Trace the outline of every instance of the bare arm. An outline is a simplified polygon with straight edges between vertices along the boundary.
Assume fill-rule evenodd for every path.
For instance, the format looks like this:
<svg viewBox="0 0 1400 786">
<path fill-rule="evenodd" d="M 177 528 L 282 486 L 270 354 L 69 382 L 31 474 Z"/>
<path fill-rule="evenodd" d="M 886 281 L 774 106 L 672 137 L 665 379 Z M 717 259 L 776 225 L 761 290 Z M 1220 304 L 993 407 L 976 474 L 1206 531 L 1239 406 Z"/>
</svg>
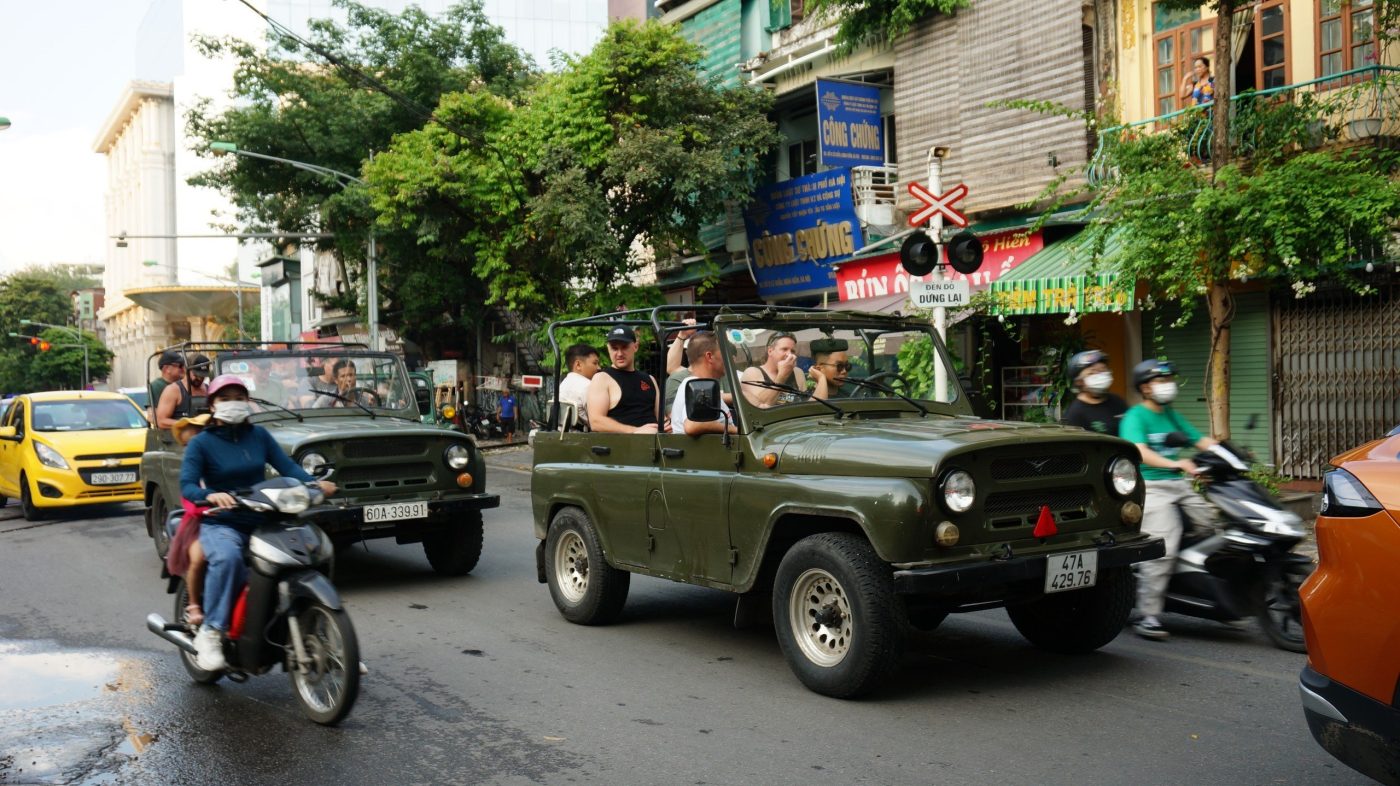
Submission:
<svg viewBox="0 0 1400 786">
<path fill-rule="evenodd" d="M 159 429 L 170 429 L 178 422 L 178 418 L 174 417 L 175 412 L 181 400 L 182 396 L 178 384 L 172 383 L 163 390 L 156 408 L 156 424 Z"/>
<path fill-rule="evenodd" d="M 668 348 L 666 363 L 666 374 L 670 375 L 682 367 L 682 359 L 684 352 L 684 340 L 678 337 L 672 342 Z"/>
<path fill-rule="evenodd" d="M 591 380 L 588 391 L 588 420 L 591 431 L 598 433 L 656 433 L 657 427 L 655 422 L 636 427 L 625 425 L 607 415 L 613 405 L 612 392 L 616 390 L 620 397 L 621 390 L 608 375 L 599 373 Z"/>
<path fill-rule="evenodd" d="M 775 403 L 780 392 L 779 390 L 744 384 L 748 382 L 764 382 L 759 367 L 755 366 L 744 370 L 739 378 L 743 394 L 752 405 L 762 408 L 769 408 Z"/>
<path fill-rule="evenodd" d="M 737 429 L 728 418 L 722 417 L 713 421 L 703 421 L 685 420 L 685 433 L 689 436 L 696 437 L 710 433 L 725 433 L 726 429 L 730 433 L 737 433 Z"/>
</svg>

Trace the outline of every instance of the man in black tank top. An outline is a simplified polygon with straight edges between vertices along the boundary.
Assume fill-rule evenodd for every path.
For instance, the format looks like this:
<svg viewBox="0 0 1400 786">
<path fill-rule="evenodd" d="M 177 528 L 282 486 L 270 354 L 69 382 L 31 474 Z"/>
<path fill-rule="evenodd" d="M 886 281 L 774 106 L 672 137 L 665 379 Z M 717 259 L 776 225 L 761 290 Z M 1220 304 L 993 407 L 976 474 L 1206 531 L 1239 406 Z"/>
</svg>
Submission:
<svg viewBox="0 0 1400 786">
<path fill-rule="evenodd" d="M 657 433 L 660 392 L 655 379 L 649 374 L 635 369 L 634 362 L 638 346 L 634 331 L 628 326 L 617 326 L 607 334 L 607 345 L 612 366 L 598 370 L 590 382 L 588 393 L 588 416 L 590 428 L 593 432 L 616 433 Z"/>
</svg>

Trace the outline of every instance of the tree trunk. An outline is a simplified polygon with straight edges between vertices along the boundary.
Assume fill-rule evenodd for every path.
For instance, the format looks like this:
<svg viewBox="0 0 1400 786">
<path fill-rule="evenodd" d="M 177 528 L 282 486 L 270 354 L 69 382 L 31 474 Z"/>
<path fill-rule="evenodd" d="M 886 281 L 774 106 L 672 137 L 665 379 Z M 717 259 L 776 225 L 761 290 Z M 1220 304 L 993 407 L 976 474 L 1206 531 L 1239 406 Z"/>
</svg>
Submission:
<svg viewBox="0 0 1400 786">
<path fill-rule="evenodd" d="M 1211 349 L 1208 360 L 1207 387 L 1206 391 L 1210 423 L 1210 433 L 1218 440 L 1228 439 L 1230 435 L 1230 404 L 1229 400 L 1231 367 L 1230 348 L 1230 335 L 1234 312 L 1233 298 L 1227 284 L 1217 282 L 1211 285 L 1208 291 L 1209 312 L 1211 333 Z"/>
<path fill-rule="evenodd" d="M 1212 138 L 1211 153 L 1212 175 L 1229 162 L 1231 152 L 1229 131 L 1231 100 L 1233 84 L 1233 64 L 1231 54 L 1231 33 L 1236 0 L 1219 0 L 1215 29 L 1215 44 L 1213 64 L 1214 82 L 1214 106 L 1212 110 Z"/>
</svg>

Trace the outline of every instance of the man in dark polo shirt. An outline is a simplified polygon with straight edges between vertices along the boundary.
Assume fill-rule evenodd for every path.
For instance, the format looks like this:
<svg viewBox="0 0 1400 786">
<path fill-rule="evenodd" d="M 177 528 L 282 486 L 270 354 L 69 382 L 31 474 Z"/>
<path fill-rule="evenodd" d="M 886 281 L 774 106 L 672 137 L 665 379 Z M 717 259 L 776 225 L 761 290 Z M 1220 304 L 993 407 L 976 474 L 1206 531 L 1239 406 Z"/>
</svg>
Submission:
<svg viewBox="0 0 1400 786">
<path fill-rule="evenodd" d="M 1071 385 L 1077 390 L 1077 396 L 1063 412 L 1061 422 L 1065 425 L 1075 426 L 1100 433 L 1118 436 L 1120 423 L 1128 408 L 1123 399 L 1109 391 L 1113 378 L 1109 364 L 1109 355 L 1099 350 L 1089 350 L 1072 355 L 1068 365 L 1068 374 Z"/>
<path fill-rule="evenodd" d="M 588 393 L 588 418 L 591 431 L 598 433 L 657 433 L 661 391 L 654 377 L 635 368 L 635 358 L 638 348 L 636 336 L 631 327 L 621 325 L 611 329 L 607 335 L 607 347 L 612 366 L 599 370 L 590 381 Z"/>
</svg>

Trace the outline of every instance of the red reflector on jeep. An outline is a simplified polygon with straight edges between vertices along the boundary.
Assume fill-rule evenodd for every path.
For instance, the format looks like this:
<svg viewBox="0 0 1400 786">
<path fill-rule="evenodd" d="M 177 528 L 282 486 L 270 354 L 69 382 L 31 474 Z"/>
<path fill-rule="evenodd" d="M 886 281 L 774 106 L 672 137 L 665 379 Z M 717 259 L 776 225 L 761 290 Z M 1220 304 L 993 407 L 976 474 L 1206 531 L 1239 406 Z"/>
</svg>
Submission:
<svg viewBox="0 0 1400 786">
<path fill-rule="evenodd" d="M 1033 531 L 1033 536 L 1037 538 L 1046 538 L 1057 534 L 1058 530 L 1051 512 L 1047 504 L 1041 507 L 1037 522 Z"/>
</svg>

